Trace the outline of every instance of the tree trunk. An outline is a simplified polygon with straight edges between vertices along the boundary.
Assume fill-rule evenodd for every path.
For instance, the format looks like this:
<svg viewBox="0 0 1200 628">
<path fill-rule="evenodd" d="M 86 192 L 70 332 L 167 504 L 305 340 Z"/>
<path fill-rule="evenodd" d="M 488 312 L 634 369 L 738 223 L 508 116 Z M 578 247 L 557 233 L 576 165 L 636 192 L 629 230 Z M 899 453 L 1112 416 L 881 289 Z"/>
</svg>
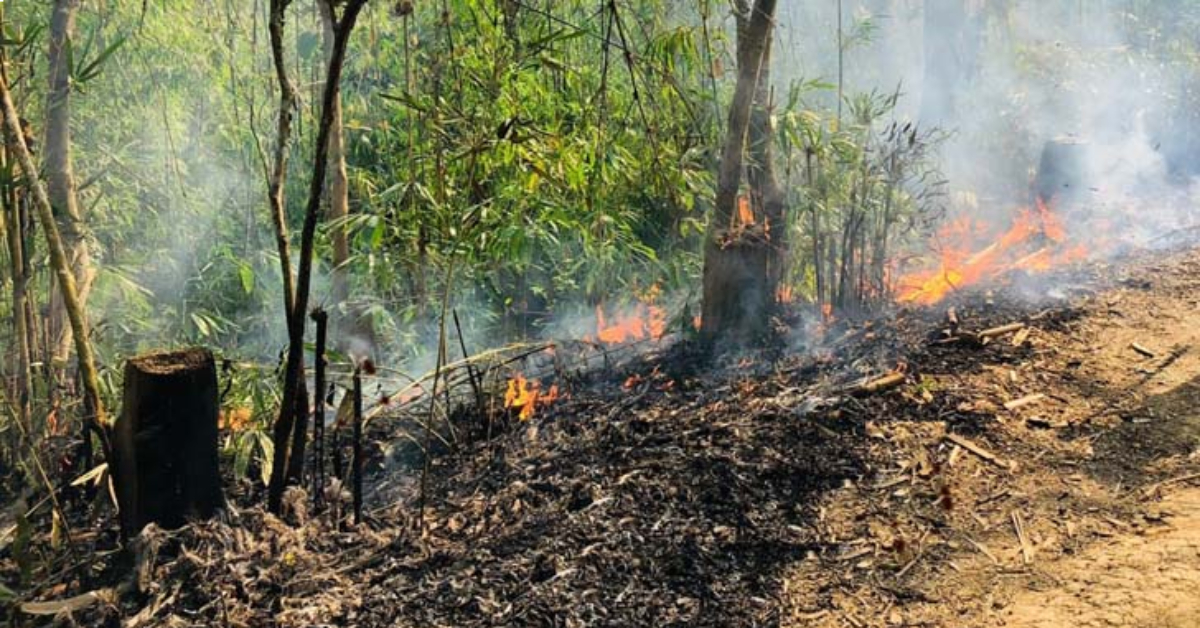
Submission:
<svg viewBox="0 0 1200 628">
<path fill-rule="evenodd" d="M 332 247 L 333 272 L 332 277 L 332 301 L 337 304 L 345 303 L 349 296 L 346 273 L 346 265 L 349 259 L 349 248 L 344 219 L 348 216 L 348 181 L 347 177 L 342 108 L 342 98 L 340 87 L 335 85 L 334 89 L 332 119 L 329 138 L 329 219 L 331 223 L 330 236 Z M 334 15 L 328 3 L 318 2 L 322 19 L 326 64 L 332 59 L 334 41 Z"/>
<path fill-rule="evenodd" d="M 268 193 L 283 281 L 285 314 L 290 338 L 294 327 L 299 326 L 302 335 L 304 323 L 303 313 L 296 319 L 294 311 L 295 290 L 293 273 L 291 265 L 289 236 L 286 219 L 285 195 L 287 163 L 296 98 L 296 90 L 288 75 L 283 43 L 286 11 L 292 0 L 270 0 L 269 32 L 272 57 L 280 92 L 280 100 L 277 124 L 277 135 L 272 170 L 268 184 Z M 291 406 L 294 417 L 292 423 L 297 429 L 293 432 L 291 448 L 301 453 L 295 459 L 287 463 L 286 468 L 279 468 L 288 482 L 297 482 L 302 478 L 306 422 L 308 408 L 305 382 L 301 380 Z M 276 433 L 276 452 L 290 450 L 286 444 L 287 434 L 281 440 Z"/>
<path fill-rule="evenodd" d="M 770 80 L 770 71 L 773 43 L 773 30 L 768 30 L 758 63 L 759 70 L 748 130 L 749 161 L 747 172 L 753 215 L 763 222 L 767 248 L 766 254 L 767 274 L 766 294 L 772 302 L 784 277 L 788 251 L 785 198 L 783 190 L 779 186 L 774 160 L 774 130 L 771 119 L 772 95 Z M 753 58 L 741 59 L 753 53 L 749 48 L 749 37 L 738 39 L 739 55 L 739 65 L 756 63 Z M 739 33 L 745 31 L 739 26 Z"/>
<path fill-rule="evenodd" d="M 114 482 L 120 506 L 122 531 L 127 538 L 134 536 L 147 524 L 152 522 L 171 528 L 182 526 L 189 518 L 210 518 L 223 503 L 218 463 L 218 385 L 214 358 L 207 349 L 195 348 L 182 351 L 148 354 L 130 359 L 125 365 L 123 407 L 114 429 Z"/>
<path fill-rule="evenodd" d="M 16 182 L 9 180 L 0 191 L 0 212 L 3 223 L 7 223 L 3 229 L 10 262 L 13 329 L 16 348 L 14 357 L 15 383 L 15 395 L 17 419 L 23 427 L 13 432 L 19 438 L 30 433 L 30 417 L 32 397 L 32 360 L 33 342 L 31 333 L 27 293 L 28 279 L 28 267 L 25 252 L 25 214 Z M 11 172 L 14 161 L 8 133 L 3 133 L 4 143 L 0 150 L 1 163 Z M 0 47 L 0 78 L 7 84 L 7 51 Z M 0 7 L 0 33 L 5 25 L 3 9 Z"/>
<path fill-rule="evenodd" d="M 295 296 L 290 315 L 289 338 L 280 414 L 273 428 L 275 448 L 274 461 L 268 494 L 268 509 L 275 513 L 279 513 L 287 477 L 289 455 L 302 456 L 302 451 L 293 451 L 288 442 L 296 423 L 296 408 L 303 390 L 304 315 L 308 305 L 315 238 L 320 204 L 327 172 L 329 137 L 333 119 L 333 101 L 340 82 L 349 37 L 366 0 L 349 0 L 335 26 L 335 42 L 327 73 L 315 151 L 312 176 L 301 238 L 301 248 Z M 331 4 L 336 0 L 321 0 Z M 302 434 L 297 440 L 303 444 Z"/>
<path fill-rule="evenodd" d="M 347 172 L 341 86 L 335 86 L 329 142 L 329 214 L 332 255 L 331 300 L 337 306 L 333 312 L 333 328 L 338 348 L 344 353 L 350 349 L 349 339 L 354 338 L 366 340 L 370 346 L 374 346 L 374 331 L 369 316 L 365 315 L 360 304 L 351 302 L 348 279 L 348 266 L 350 255 L 346 219 L 349 214 L 349 189 Z M 328 4 L 318 1 L 323 27 L 326 64 L 331 60 L 335 41 L 334 16 Z"/>
<path fill-rule="evenodd" d="M 59 227 L 74 279 L 80 305 L 85 307 L 95 275 L 86 241 L 83 219 L 77 199 L 71 152 L 71 132 L 70 125 L 71 107 L 70 60 L 69 49 L 74 33 L 76 16 L 81 0 L 54 0 L 50 26 L 49 48 L 47 57 L 49 88 L 47 99 L 46 140 L 44 155 L 47 190 Z M 54 357 L 55 362 L 66 363 L 72 342 L 72 328 L 64 321 L 65 309 L 61 296 L 52 299 L 50 320 Z"/>
<path fill-rule="evenodd" d="M 702 336 L 710 341 L 723 334 L 732 334 L 731 340 L 741 341 L 758 335 L 765 327 L 770 296 L 767 277 L 766 240 L 748 229 L 735 229 L 734 221 L 738 200 L 746 137 L 765 52 L 769 44 L 776 2 L 772 0 L 757 0 L 749 16 L 739 28 L 739 60 L 738 77 L 729 115 L 728 130 L 721 157 L 714 210 L 706 236 L 703 281 Z"/>
</svg>

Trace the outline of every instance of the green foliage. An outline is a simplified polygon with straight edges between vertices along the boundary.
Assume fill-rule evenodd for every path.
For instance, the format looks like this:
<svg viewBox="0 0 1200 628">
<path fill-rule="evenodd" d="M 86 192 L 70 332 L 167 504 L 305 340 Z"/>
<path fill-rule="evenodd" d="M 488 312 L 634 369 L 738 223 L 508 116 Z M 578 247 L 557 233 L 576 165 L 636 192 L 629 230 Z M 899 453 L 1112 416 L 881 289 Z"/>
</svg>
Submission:
<svg viewBox="0 0 1200 628">
<path fill-rule="evenodd" d="M 930 151 L 940 139 L 939 132 L 922 130 L 893 116 L 900 93 L 866 93 L 848 97 L 847 118 L 841 125 L 833 114 L 803 107 L 806 97 L 831 88 L 818 80 L 794 82 L 778 126 L 779 142 L 783 155 L 792 211 L 789 238 L 793 260 L 789 277 L 796 294 L 821 306 L 855 310 L 881 303 L 890 296 L 892 262 L 905 243 L 926 238 L 932 221 L 940 216 L 943 184 Z"/>
<path fill-rule="evenodd" d="M 437 24 L 434 7 L 419 10 L 409 36 L 379 42 L 374 61 L 377 66 L 417 68 L 408 82 L 401 73 L 385 79 L 380 97 L 387 103 L 368 117 L 366 103 L 347 98 L 350 112 L 363 105 L 364 117 L 348 116 L 349 125 L 362 128 L 350 146 L 351 165 L 359 171 L 354 186 L 364 200 L 357 226 L 368 230 L 361 238 L 373 291 L 384 301 L 424 309 L 442 289 L 435 284 L 452 258 L 461 264 L 460 282 L 506 321 L 553 312 L 561 305 L 602 299 L 648 277 L 669 278 L 671 265 L 697 266 L 689 247 L 702 222 L 697 201 L 711 191 L 708 157 L 697 142 L 709 121 L 692 117 L 705 88 L 692 69 L 700 65 L 698 30 L 673 24 L 664 4 L 642 3 L 645 40 L 620 42 L 614 27 L 605 64 L 605 43 L 597 31 L 606 21 L 596 17 L 594 2 L 556 2 L 553 17 L 530 13 L 518 18 L 514 42 L 502 21 L 455 19 L 448 35 Z M 490 2 L 461 2 L 453 14 L 474 16 L 490 7 Z M 625 64 L 618 46 L 635 46 L 639 52 L 631 67 Z M 632 28 L 632 16 L 619 12 L 616 18 Z M 448 41 L 471 42 L 450 50 Z"/>
<path fill-rule="evenodd" d="M 73 88 L 82 91 L 86 84 L 99 76 L 104 63 L 126 42 L 125 36 L 120 36 L 100 50 L 93 58 L 90 53 L 93 47 L 97 45 L 96 36 L 98 29 L 89 31 L 85 45 L 77 59 L 74 50 L 74 46 L 69 44 L 66 48 L 67 64 L 70 69 L 70 79 Z"/>
</svg>

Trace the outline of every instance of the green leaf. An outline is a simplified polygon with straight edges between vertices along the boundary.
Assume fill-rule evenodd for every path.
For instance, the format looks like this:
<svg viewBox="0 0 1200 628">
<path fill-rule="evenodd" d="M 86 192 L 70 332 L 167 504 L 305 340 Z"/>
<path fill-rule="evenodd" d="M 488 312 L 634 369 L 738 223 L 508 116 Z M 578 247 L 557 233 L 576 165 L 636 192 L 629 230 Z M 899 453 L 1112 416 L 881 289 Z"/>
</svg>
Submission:
<svg viewBox="0 0 1200 628">
<path fill-rule="evenodd" d="M 378 250 L 382 244 L 385 226 L 385 221 L 376 219 L 370 241 L 370 248 L 373 250 Z"/>
<path fill-rule="evenodd" d="M 74 74 L 74 81 L 78 83 L 84 83 L 98 76 L 102 65 L 110 57 L 125 43 L 126 37 L 123 35 L 117 38 L 96 56 L 96 58 L 89 62 L 81 61 Z M 85 59 L 95 36 L 95 30 L 89 34 L 89 38 L 84 50 L 84 55 Z"/>
<path fill-rule="evenodd" d="M 193 312 L 190 316 L 193 323 L 201 335 L 201 336 L 208 337 L 211 332 L 210 324 L 201 316 Z"/>
<path fill-rule="evenodd" d="M 235 477 L 241 478 L 246 477 L 249 469 L 249 465 L 252 459 L 253 447 L 256 439 L 249 437 L 249 434 L 243 434 L 238 443 L 234 459 L 234 467 Z"/>
<path fill-rule="evenodd" d="M 243 290 L 247 295 L 252 294 L 255 284 L 255 276 L 252 267 L 248 264 L 243 263 L 239 265 L 238 272 Z"/>
</svg>

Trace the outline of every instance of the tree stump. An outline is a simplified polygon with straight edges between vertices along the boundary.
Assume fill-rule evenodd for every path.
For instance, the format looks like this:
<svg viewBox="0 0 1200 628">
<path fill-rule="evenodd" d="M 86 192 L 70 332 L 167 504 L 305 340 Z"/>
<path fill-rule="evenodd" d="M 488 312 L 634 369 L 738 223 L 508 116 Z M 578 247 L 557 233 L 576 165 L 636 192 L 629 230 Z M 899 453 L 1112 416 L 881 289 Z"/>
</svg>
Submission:
<svg viewBox="0 0 1200 628">
<path fill-rule="evenodd" d="M 122 532 L 128 537 L 136 535 L 147 524 L 153 522 L 168 528 L 180 527 L 190 518 L 208 518 L 223 504 L 218 462 L 218 385 L 214 358 L 207 349 L 193 348 L 180 351 L 153 353 L 129 359 L 125 367 L 122 413 L 117 420 L 113 431 L 114 481 L 120 509 Z"/>
<path fill-rule="evenodd" d="M 1061 137 L 1046 142 L 1043 147 L 1035 183 L 1036 200 L 1049 204 L 1060 205 L 1073 203 L 1082 200 L 1090 182 L 1087 161 L 1088 145 L 1080 140 L 1068 137 Z"/>
<path fill-rule="evenodd" d="M 767 330 L 771 304 L 774 295 L 770 293 L 768 278 L 768 242 L 759 225 L 751 229 L 736 229 L 727 233 L 719 242 L 710 239 L 706 245 L 704 275 L 704 295 L 701 335 L 710 342 L 719 340 L 726 348 L 751 345 L 760 340 Z"/>
</svg>

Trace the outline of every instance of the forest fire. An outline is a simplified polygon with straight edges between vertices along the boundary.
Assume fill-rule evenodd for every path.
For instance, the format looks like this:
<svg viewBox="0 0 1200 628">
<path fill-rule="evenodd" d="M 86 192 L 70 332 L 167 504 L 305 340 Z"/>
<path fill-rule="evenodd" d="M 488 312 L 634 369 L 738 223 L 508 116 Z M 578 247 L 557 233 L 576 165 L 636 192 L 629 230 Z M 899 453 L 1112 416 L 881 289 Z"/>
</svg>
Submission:
<svg viewBox="0 0 1200 628">
<path fill-rule="evenodd" d="M 539 406 L 544 407 L 550 405 L 559 398 L 558 385 L 553 385 L 546 391 L 542 392 L 540 381 L 526 379 L 522 374 L 518 373 L 508 381 L 504 402 L 504 407 L 518 412 L 519 419 L 523 421 L 531 419 Z"/>
<path fill-rule="evenodd" d="M 637 340 L 656 339 L 664 335 L 666 330 L 666 312 L 660 307 L 647 303 L 638 303 L 631 312 L 620 314 L 610 318 L 605 315 L 603 306 L 596 306 L 596 321 L 597 331 L 595 339 L 604 344 L 609 345 L 621 344 Z"/>
<path fill-rule="evenodd" d="M 584 340 L 609 345 L 616 345 L 639 340 L 656 340 L 665 335 L 667 328 L 667 317 L 666 310 L 657 304 L 662 290 L 657 283 L 637 294 L 637 301 L 631 309 L 608 316 L 602 303 L 595 308 L 596 332 L 594 336 L 586 336 Z"/>
<path fill-rule="evenodd" d="M 898 302 L 927 305 L 939 302 L 955 290 L 999 277 L 1008 272 L 1020 270 L 1032 273 L 1045 272 L 1087 258 L 1091 252 L 1085 245 L 1071 245 L 1062 220 L 1040 199 L 1033 209 L 1025 208 L 1018 211 L 1010 228 L 981 248 L 974 248 L 993 230 L 987 225 L 965 217 L 953 221 L 939 231 L 937 238 L 940 259 L 936 268 L 909 273 L 898 280 Z"/>
</svg>

